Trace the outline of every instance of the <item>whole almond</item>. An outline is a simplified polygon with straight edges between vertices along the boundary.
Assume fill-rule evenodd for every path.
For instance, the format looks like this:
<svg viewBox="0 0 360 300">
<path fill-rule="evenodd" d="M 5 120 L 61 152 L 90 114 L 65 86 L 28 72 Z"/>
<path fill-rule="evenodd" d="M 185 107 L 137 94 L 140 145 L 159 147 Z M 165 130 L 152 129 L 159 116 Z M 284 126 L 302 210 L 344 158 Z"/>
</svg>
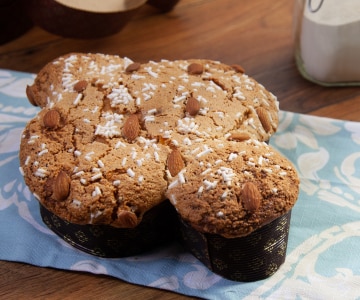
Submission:
<svg viewBox="0 0 360 300">
<path fill-rule="evenodd" d="M 60 122 L 60 114 L 57 110 L 53 109 L 47 111 L 44 116 L 43 119 L 43 125 L 49 129 L 53 129 L 59 126 Z"/>
<path fill-rule="evenodd" d="M 141 66 L 141 65 L 142 64 L 138 63 L 135 62 L 130 64 L 126 67 L 125 71 L 131 73 L 129 72 L 133 72 L 139 70 Z"/>
<path fill-rule="evenodd" d="M 247 133 L 243 132 L 234 132 L 236 133 L 231 133 L 231 134 L 228 139 L 231 140 L 237 141 L 240 142 L 245 141 L 249 139 L 250 139 L 250 137 Z"/>
<path fill-rule="evenodd" d="M 260 192 L 255 184 L 251 182 L 246 182 L 248 183 L 245 183 L 242 189 L 240 197 L 245 210 L 252 212 L 256 211 L 259 207 L 262 199 L 262 196 Z"/>
<path fill-rule="evenodd" d="M 53 196 L 57 201 L 61 201 L 67 198 L 69 194 L 70 190 L 70 178 L 65 171 L 60 171 L 55 179 L 54 183 L 53 184 Z"/>
<path fill-rule="evenodd" d="M 81 92 L 86 89 L 86 88 L 88 84 L 89 83 L 85 80 L 81 80 L 79 81 L 74 85 L 74 89 L 75 91 L 80 93 Z"/>
<path fill-rule="evenodd" d="M 122 228 L 134 228 L 138 224 L 138 220 L 136 216 L 133 212 L 122 210 L 121 210 L 117 212 L 118 222 Z"/>
<path fill-rule="evenodd" d="M 122 130 L 123 137 L 129 141 L 133 141 L 134 140 L 139 136 L 140 128 L 139 120 L 137 115 L 136 114 L 132 114 L 126 120 Z"/>
<path fill-rule="evenodd" d="M 243 67 L 237 64 L 235 64 L 231 66 L 234 71 L 238 73 L 242 73 L 241 74 L 245 73 L 245 71 Z"/>
<path fill-rule="evenodd" d="M 271 121 L 268 113 L 267 110 L 262 107 L 258 107 L 256 110 L 256 112 L 263 127 L 266 132 L 270 132 L 272 129 Z"/>
<path fill-rule="evenodd" d="M 32 86 L 27 85 L 26 88 L 26 95 L 30 103 L 34 106 L 38 106 L 37 101 L 36 103 L 35 97 Z"/>
<path fill-rule="evenodd" d="M 187 70 L 189 74 L 194 75 L 199 75 L 203 73 L 204 71 L 203 65 L 202 65 L 198 63 L 192 63 L 189 65 L 188 66 Z"/>
<path fill-rule="evenodd" d="M 174 149 L 169 155 L 167 159 L 167 166 L 170 173 L 173 177 L 177 175 L 185 166 L 182 156 L 179 150 L 175 149 Z"/>
<path fill-rule="evenodd" d="M 189 97 L 186 104 L 186 111 L 190 116 L 194 116 L 197 115 L 200 109 L 200 103 L 196 98 L 192 97 Z"/>
</svg>

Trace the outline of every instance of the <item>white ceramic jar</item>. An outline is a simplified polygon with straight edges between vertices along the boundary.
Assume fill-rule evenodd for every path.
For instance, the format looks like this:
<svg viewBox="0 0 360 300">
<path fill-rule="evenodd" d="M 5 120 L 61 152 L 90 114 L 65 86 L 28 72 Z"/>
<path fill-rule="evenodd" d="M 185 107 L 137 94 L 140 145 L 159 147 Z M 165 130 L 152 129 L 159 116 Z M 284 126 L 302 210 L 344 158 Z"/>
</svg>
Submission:
<svg viewBox="0 0 360 300">
<path fill-rule="evenodd" d="M 295 0 L 294 22 L 295 28 L 295 55 L 297 66 L 300 72 L 306 79 L 324 86 L 337 86 L 360 85 L 360 0 Z"/>
</svg>

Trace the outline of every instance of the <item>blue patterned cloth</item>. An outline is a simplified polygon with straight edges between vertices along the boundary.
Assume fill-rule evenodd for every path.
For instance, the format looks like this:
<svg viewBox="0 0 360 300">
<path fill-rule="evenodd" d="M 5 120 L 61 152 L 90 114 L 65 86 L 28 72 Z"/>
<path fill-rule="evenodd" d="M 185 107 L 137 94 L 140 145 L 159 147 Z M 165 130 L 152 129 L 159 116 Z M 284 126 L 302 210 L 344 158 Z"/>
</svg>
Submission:
<svg viewBox="0 0 360 300">
<path fill-rule="evenodd" d="M 195 258 L 186 252 L 177 244 L 140 256 L 117 259 L 107 259 L 95 257 L 72 248 L 48 229 L 41 220 L 37 201 L 28 190 L 19 171 L 18 152 L 21 133 L 27 121 L 37 113 L 39 109 L 29 105 L 24 92 L 27 84 L 32 84 L 35 75 L 5 70 L 0 70 L 0 259 L 27 263 L 41 267 L 50 267 L 75 271 L 82 271 L 113 276 L 135 284 L 170 290 L 178 293 L 212 299 L 333 299 L 337 297 L 344 299 L 360 299 L 360 123 L 335 120 L 285 112 L 280 112 L 280 125 L 277 133 L 271 140 L 271 144 L 292 161 L 297 168 L 301 179 L 301 192 L 292 214 L 291 227 L 286 262 L 275 275 L 265 280 L 251 283 L 242 283 L 226 280 L 211 272 Z"/>
</svg>

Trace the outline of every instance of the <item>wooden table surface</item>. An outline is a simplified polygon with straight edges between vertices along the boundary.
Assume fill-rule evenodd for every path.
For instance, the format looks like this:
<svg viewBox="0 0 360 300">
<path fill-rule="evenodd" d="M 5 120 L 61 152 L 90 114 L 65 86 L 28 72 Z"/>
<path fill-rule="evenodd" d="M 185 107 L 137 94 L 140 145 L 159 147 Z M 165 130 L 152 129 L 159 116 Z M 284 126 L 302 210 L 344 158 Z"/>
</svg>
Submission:
<svg viewBox="0 0 360 300">
<path fill-rule="evenodd" d="M 208 58 L 230 64 L 241 64 L 245 69 L 247 74 L 253 77 L 277 96 L 282 110 L 348 120 L 360 121 L 360 87 L 329 88 L 316 85 L 303 79 L 297 70 L 294 60 L 293 29 L 293 1 L 285 0 L 270 1 L 264 0 L 181 0 L 171 12 L 163 14 L 148 5 L 143 6 L 135 17 L 117 35 L 95 40 L 80 40 L 63 38 L 46 32 L 38 27 L 33 27 L 21 37 L 0 46 L 0 68 L 36 73 L 49 61 L 67 52 L 99 52 L 129 57 L 135 61 L 144 62 L 149 60 L 199 58 Z M 188 297 L 165 291 L 133 285 L 111 277 L 43 268 L 17 263 L 0 261 L 0 299 L 95 299 L 101 297 L 101 299 L 188 299 Z"/>
</svg>

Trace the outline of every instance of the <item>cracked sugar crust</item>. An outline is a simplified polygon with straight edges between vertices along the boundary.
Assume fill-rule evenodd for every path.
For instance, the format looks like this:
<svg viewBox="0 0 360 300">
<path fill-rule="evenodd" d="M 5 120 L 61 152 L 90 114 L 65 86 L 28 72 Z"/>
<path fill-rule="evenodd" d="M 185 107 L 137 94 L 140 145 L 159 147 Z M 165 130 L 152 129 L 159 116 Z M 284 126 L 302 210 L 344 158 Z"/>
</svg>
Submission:
<svg viewBox="0 0 360 300">
<path fill-rule="evenodd" d="M 143 64 L 135 63 L 129 59 L 111 55 L 72 53 L 52 61 L 40 71 L 33 85 L 27 88 L 27 95 L 31 103 L 42 108 L 36 117 L 28 123 L 24 131 L 20 148 L 20 165 L 27 185 L 43 205 L 55 214 L 68 221 L 80 224 L 107 224 L 117 227 L 131 228 L 140 223 L 144 213 L 166 199 L 165 194 L 173 179 L 168 169 L 168 158 L 174 149 L 178 150 L 187 166 L 189 153 L 200 147 L 196 155 L 207 155 L 207 150 L 203 148 L 207 141 L 228 144 L 239 143 L 250 138 L 265 142 L 276 131 L 278 120 L 278 103 L 276 97 L 253 79 L 234 68 L 219 62 L 207 60 L 152 61 Z M 54 193 L 55 186 L 65 187 L 66 192 Z M 66 176 L 59 176 L 59 172 L 65 172 Z M 57 199 L 56 194 L 62 195 L 62 199 Z"/>
<path fill-rule="evenodd" d="M 227 238 L 241 237 L 246 235 L 288 212 L 294 205 L 297 200 L 299 191 L 299 178 L 293 165 L 285 158 L 270 146 L 265 143 L 254 140 L 248 140 L 244 142 L 232 142 L 222 143 L 216 140 L 208 141 L 198 150 L 190 150 L 183 155 L 187 166 L 173 178 L 166 193 L 171 202 L 176 208 L 182 219 L 189 223 L 192 227 L 201 232 L 221 235 Z M 246 186 L 251 185 L 251 191 L 244 192 Z M 202 149 L 206 149 L 206 154 L 198 155 Z"/>
</svg>

